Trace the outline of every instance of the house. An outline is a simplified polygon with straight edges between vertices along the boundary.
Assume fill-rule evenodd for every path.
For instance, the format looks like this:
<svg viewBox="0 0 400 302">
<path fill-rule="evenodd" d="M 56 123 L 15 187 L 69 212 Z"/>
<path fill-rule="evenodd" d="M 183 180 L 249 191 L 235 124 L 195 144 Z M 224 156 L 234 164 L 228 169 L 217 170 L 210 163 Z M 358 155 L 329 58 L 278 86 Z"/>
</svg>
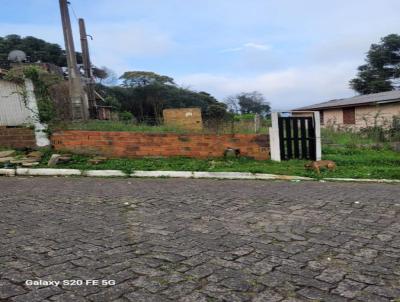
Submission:
<svg viewBox="0 0 400 302">
<path fill-rule="evenodd" d="M 319 111 L 320 113 L 321 126 L 327 126 L 343 128 L 359 129 L 367 127 L 376 126 L 388 127 L 392 126 L 395 117 L 400 117 L 400 91 L 390 91 L 386 92 L 356 96 L 351 98 L 337 99 L 292 110 L 294 111 Z"/>
</svg>

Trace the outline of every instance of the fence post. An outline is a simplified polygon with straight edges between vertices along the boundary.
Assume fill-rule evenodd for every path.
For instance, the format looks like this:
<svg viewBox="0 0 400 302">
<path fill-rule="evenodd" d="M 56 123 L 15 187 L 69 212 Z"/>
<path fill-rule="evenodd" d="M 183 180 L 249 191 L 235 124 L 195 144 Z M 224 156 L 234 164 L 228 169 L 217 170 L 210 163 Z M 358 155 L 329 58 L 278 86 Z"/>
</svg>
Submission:
<svg viewBox="0 0 400 302">
<path fill-rule="evenodd" d="M 321 131 L 320 126 L 321 128 L 320 121 L 320 113 L 319 111 L 315 111 L 314 114 L 315 136 L 316 136 L 315 140 L 316 148 L 316 160 L 321 160 L 322 156 L 321 143 Z"/>
<path fill-rule="evenodd" d="M 269 128 L 270 144 L 271 160 L 276 161 L 281 161 L 280 147 L 279 138 L 279 128 L 278 121 L 279 113 L 277 112 L 272 112 L 271 115 L 272 125 L 273 126 Z"/>
<path fill-rule="evenodd" d="M 254 127 L 255 133 L 258 133 L 260 128 L 260 116 L 257 112 L 254 117 Z"/>
</svg>

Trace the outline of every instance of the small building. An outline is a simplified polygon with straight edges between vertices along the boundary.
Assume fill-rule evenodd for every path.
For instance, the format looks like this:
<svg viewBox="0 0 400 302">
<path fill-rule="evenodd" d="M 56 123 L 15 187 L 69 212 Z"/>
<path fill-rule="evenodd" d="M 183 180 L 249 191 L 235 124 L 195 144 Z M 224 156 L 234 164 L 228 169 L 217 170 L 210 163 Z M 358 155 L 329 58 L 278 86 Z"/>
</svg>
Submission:
<svg viewBox="0 0 400 302">
<path fill-rule="evenodd" d="M 295 109 L 292 111 L 319 111 L 320 113 L 321 126 L 326 127 L 358 129 L 375 126 L 381 126 L 386 128 L 392 126 L 395 117 L 400 117 L 400 91 L 390 91 L 380 93 L 361 95 L 349 98 L 331 100 L 326 102 L 316 104 Z"/>
</svg>

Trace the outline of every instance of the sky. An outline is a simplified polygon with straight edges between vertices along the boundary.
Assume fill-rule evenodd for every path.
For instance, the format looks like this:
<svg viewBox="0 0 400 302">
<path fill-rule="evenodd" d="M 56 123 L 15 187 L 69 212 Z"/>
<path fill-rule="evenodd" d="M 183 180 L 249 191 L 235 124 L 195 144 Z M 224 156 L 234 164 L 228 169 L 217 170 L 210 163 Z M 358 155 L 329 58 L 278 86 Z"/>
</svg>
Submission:
<svg viewBox="0 0 400 302">
<path fill-rule="evenodd" d="M 356 75 L 358 66 L 364 63 L 366 53 L 372 43 L 377 43 L 383 36 L 400 31 L 399 0 L 250 0 L 113 0 L 71 0 L 70 10 L 76 49 L 80 52 L 79 37 L 76 17 L 85 17 L 87 32 L 94 37 L 89 42 L 93 65 L 109 67 L 119 75 L 128 70 L 146 70 L 173 77 L 178 85 L 198 91 L 207 91 L 222 101 L 228 96 L 242 92 L 261 91 L 275 110 L 287 110 L 332 99 L 354 96 L 355 92 L 349 88 L 348 81 Z M 9 34 L 30 35 L 64 46 L 58 0 L 1 0 L 0 37 Z"/>
</svg>

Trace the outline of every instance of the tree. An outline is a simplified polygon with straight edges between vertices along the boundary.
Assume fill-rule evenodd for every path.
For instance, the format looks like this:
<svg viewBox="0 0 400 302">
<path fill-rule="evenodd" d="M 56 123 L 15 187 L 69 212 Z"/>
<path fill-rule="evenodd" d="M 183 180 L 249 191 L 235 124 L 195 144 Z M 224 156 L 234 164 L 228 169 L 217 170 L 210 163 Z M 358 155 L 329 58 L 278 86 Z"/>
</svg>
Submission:
<svg viewBox="0 0 400 302">
<path fill-rule="evenodd" d="M 255 114 L 259 114 L 264 116 L 270 113 L 270 105 L 266 101 L 264 97 L 260 92 L 255 91 L 253 92 L 245 93 L 245 92 L 232 96 L 228 97 L 226 100 L 231 112 L 235 113 L 248 114 L 250 113 Z"/>
<path fill-rule="evenodd" d="M 353 79 L 349 82 L 351 88 L 361 94 L 366 94 L 375 93 L 393 90 L 400 88 L 400 35 L 394 34 L 390 34 L 390 35 L 383 37 L 379 44 L 372 44 L 367 54 L 366 60 L 366 64 L 359 66 L 357 77 Z"/>
<path fill-rule="evenodd" d="M 171 77 L 158 75 L 151 72 L 128 72 L 119 78 L 123 80 L 122 86 L 107 86 L 98 82 L 95 90 L 105 97 L 108 96 L 115 98 L 121 105 L 118 111 L 128 111 L 134 114 L 136 120 L 143 122 L 155 121 L 157 123 L 161 121 L 162 110 L 168 108 L 182 108 L 197 107 L 201 108 L 204 119 L 218 119 L 225 118 L 227 114 L 226 104 L 220 102 L 211 95 L 206 92 L 198 92 L 175 85 L 174 81 Z"/>
<path fill-rule="evenodd" d="M 170 77 L 162 75 L 157 74 L 153 72 L 141 71 L 127 71 L 119 78 L 123 80 L 123 84 L 121 84 L 125 87 L 143 87 L 151 84 L 168 85 L 175 85 L 174 80 Z"/>
<path fill-rule="evenodd" d="M 118 83 L 118 78 L 115 72 L 109 68 L 104 66 L 103 67 L 99 67 L 93 66 L 92 69 L 93 75 L 98 83 L 100 84 L 109 85 L 114 85 Z"/>
<path fill-rule="evenodd" d="M 22 38 L 18 35 L 12 34 L 4 37 L 0 37 L 0 61 L 6 61 L 9 52 L 16 49 L 21 50 L 25 52 L 30 62 L 39 62 L 52 63 L 58 66 L 62 67 L 67 65 L 65 51 L 57 44 L 50 43 L 40 39 L 30 36 Z M 81 53 L 76 52 L 78 64 L 82 62 L 82 58 Z"/>
</svg>

